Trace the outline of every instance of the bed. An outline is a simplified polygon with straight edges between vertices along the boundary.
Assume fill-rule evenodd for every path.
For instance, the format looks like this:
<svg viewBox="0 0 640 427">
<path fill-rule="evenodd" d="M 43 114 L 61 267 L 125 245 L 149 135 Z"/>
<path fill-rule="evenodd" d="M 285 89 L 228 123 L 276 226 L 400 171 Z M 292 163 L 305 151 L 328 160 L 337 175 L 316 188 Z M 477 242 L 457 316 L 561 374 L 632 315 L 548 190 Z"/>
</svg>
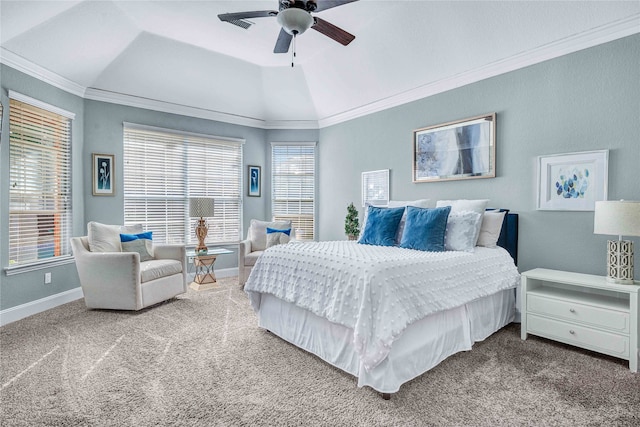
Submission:
<svg viewBox="0 0 640 427">
<path fill-rule="evenodd" d="M 350 241 L 291 243 L 270 248 L 258 259 L 245 286 L 250 302 L 258 317 L 259 326 L 355 377 L 359 387 L 368 386 L 379 392 L 386 400 L 405 383 L 429 370 L 449 356 L 461 351 L 471 350 L 473 343 L 484 339 L 514 320 L 515 308 L 515 288 L 520 285 L 517 267 L 517 214 L 506 213 L 496 248 L 476 247 L 473 252 L 427 252 L 401 248 L 365 245 Z"/>
</svg>

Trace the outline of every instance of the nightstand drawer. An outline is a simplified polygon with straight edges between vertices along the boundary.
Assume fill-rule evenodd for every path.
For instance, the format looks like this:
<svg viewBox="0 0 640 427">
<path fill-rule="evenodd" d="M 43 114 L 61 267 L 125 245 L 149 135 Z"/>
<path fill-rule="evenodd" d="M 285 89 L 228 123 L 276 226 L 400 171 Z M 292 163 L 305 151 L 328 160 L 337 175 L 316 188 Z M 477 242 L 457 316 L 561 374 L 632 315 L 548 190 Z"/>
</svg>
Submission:
<svg viewBox="0 0 640 427">
<path fill-rule="evenodd" d="M 625 359 L 629 359 L 629 337 L 593 329 L 588 327 L 571 324 L 556 320 L 546 318 L 531 314 L 527 314 L 527 331 L 533 334 L 589 349 Z"/>
<path fill-rule="evenodd" d="M 534 293 L 528 295 L 527 302 L 527 311 L 565 319 L 573 322 L 582 323 L 586 326 L 593 326 L 608 329 L 614 332 L 625 333 L 629 333 L 630 328 L 629 321 L 629 314 L 624 312 L 580 304 L 575 302 L 565 301 L 538 295 Z"/>
</svg>

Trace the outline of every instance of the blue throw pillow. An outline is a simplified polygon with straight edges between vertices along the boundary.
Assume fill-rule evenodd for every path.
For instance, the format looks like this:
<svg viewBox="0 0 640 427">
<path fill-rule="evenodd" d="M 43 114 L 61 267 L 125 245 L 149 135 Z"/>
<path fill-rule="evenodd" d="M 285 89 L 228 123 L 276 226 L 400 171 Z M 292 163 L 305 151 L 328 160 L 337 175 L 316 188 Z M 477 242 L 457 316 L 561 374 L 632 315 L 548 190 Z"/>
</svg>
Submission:
<svg viewBox="0 0 640 427">
<path fill-rule="evenodd" d="M 147 231 L 149 232 L 145 232 L 136 234 L 122 234 L 121 232 L 120 236 L 121 242 L 126 242 L 135 240 L 140 239 L 145 239 L 152 240 L 152 231 Z"/>
<path fill-rule="evenodd" d="M 290 236 L 291 228 L 287 229 L 275 229 L 267 227 L 266 229 L 266 233 L 268 234 L 277 233 L 283 233 L 289 236 Z"/>
<path fill-rule="evenodd" d="M 447 222 L 451 207 L 449 206 L 431 209 L 408 206 L 405 226 L 402 237 L 400 247 L 425 251 L 445 251 L 445 234 Z"/>
<path fill-rule="evenodd" d="M 364 231 L 358 242 L 362 244 L 385 246 L 395 246 L 395 236 L 401 219 L 405 209 L 404 207 L 396 208 L 380 208 L 369 205 L 367 213 L 367 220 Z"/>
</svg>

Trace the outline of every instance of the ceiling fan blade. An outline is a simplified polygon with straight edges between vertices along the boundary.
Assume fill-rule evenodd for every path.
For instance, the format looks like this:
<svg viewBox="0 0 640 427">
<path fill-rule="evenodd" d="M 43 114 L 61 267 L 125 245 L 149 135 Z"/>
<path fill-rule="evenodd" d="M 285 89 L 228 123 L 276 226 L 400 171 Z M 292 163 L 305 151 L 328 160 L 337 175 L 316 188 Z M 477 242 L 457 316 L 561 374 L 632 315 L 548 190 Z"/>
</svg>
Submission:
<svg viewBox="0 0 640 427">
<path fill-rule="evenodd" d="M 221 14 L 218 15 L 219 19 L 224 22 L 237 21 L 237 20 L 253 18 L 266 17 L 270 17 L 275 16 L 279 13 L 276 11 L 250 11 L 246 12 L 241 12 Z"/>
<path fill-rule="evenodd" d="M 353 2 L 358 1 L 356 0 L 316 0 L 317 7 L 316 8 L 314 12 L 318 12 L 339 6 Z"/>
<path fill-rule="evenodd" d="M 274 53 L 287 53 L 289 49 L 293 36 L 285 31 L 284 29 L 281 29 L 277 40 L 274 49 Z"/>
<path fill-rule="evenodd" d="M 325 35 L 341 44 L 345 46 L 347 45 L 355 39 L 355 36 L 328 22 L 318 17 L 314 17 L 314 23 L 311 28 Z"/>
</svg>

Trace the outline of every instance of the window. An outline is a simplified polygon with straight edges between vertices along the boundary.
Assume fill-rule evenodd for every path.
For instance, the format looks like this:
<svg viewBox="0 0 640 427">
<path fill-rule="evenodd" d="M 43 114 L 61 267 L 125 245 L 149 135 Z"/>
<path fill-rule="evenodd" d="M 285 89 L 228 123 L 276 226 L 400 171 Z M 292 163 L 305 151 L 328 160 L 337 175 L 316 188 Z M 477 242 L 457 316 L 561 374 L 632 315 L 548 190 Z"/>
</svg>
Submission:
<svg viewBox="0 0 640 427">
<path fill-rule="evenodd" d="M 189 246 L 198 244 L 194 229 L 196 219 L 189 217 L 189 197 L 213 197 L 215 201 L 215 216 L 207 219 L 209 229 L 206 242 L 212 244 L 236 242 L 240 239 L 242 211 L 242 140 L 223 138 L 125 123 L 124 130 L 124 157 L 123 166 L 124 216 L 126 225 L 142 224 L 145 230 L 153 231 L 153 240 L 162 243 L 184 243 Z"/>
<path fill-rule="evenodd" d="M 295 231 L 296 238 L 303 240 L 313 240 L 315 236 L 314 230 L 315 194 L 315 143 L 300 143 L 294 144 L 272 143 L 272 213 L 274 220 L 291 220 Z"/>
<path fill-rule="evenodd" d="M 70 238 L 72 218 L 71 191 L 71 123 L 75 115 L 26 96 L 10 91 L 9 118 L 10 185 L 9 192 L 10 201 L 9 214 L 9 267 L 55 260 L 70 255 Z"/>
<path fill-rule="evenodd" d="M 375 206 L 387 206 L 389 202 L 389 169 L 363 172 L 361 181 L 362 187 L 362 206 L 364 207 L 368 203 Z"/>
</svg>

